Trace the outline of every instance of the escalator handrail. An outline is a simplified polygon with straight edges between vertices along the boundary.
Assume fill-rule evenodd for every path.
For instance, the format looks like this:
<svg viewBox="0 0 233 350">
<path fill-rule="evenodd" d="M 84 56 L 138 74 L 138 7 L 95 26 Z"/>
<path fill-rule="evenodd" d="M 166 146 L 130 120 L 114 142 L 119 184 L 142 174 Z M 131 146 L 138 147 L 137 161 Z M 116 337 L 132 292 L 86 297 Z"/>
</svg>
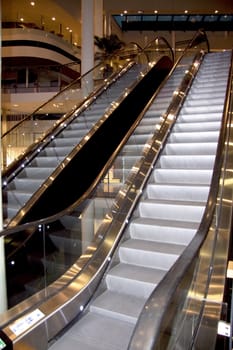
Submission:
<svg viewBox="0 0 233 350">
<path fill-rule="evenodd" d="M 146 303 L 141 314 L 133 334 L 130 345 L 128 349 L 133 350 L 138 348 L 138 341 L 142 342 L 147 350 L 160 349 L 160 338 L 161 334 L 166 328 L 168 324 L 168 319 L 172 318 L 169 314 L 173 308 L 172 307 L 176 293 L 183 281 L 185 276 L 189 276 L 188 271 L 196 257 L 199 255 L 200 250 L 203 245 L 214 217 L 217 201 L 220 177 L 223 163 L 223 151 L 225 144 L 227 128 L 231 115 L 229 108 L 233 109 L 233 93 L 231 88 L 233 76 L 233 52 L 232 50 L 231 67 L 229 73 L 227 88 L 227 92 L 224 105 L 223 116 L 216 156 L 210 188 L 210 192 L 208 198 L 206 207 L 199 227 L 195 237 L 175 263 L 166 276 L 156 288 Z M 148 327 L 148 321 L 150 324 L 150 330 L 153 330 L 153 334 L 149 334 Z M 154 301 L 159 299 L 159 305 Z M 142 334 L 146 337 L 142 339 Z"/>
</svg>

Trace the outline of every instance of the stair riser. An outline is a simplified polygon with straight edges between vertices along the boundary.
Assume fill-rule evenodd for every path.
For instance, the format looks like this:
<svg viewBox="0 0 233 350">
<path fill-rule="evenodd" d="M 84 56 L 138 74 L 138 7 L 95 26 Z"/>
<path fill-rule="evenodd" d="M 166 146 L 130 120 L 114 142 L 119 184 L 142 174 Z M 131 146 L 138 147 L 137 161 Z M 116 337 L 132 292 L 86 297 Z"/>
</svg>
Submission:
<svg viewBox="0 0 233 350">
<path fill-rule="evenodd" d="M 153 173 L 153 177 L 155 182 L 161 183 L 186 184 L 195 184 L 197 183 L 201 185 L 209 185 L 211 180 L 212 174 L 212 169 L 208 170 L 193 170 L 179 169 L 173 168 L 175 169 L 155 169 Z"/>
<path fill-rule="evenodd" d="M 195 144 L 189 143 L 183 143 L 179 142 L 181 143 L 170 143 L 166 145 L 165 152 L 168 155 L 215 155 L 217 146 L 216 143 L 199 143 Z"/>
<path fill-rule="evenodd" d="M 172 133 L 169 138 L 169 143 L 189 143 L 193 145 L 196 142 L 200 143 L 201 142 L 216 142 L 218 141 L 219 133 L 218 131 L 214 131 L 210 132 L 200 132 L 196 133 L 188 132 L 187 133 L 183 132 L 175 133 L 177 132 Z"/>
<path fill-rule="evenodd" d="M 179 122 L 174 126 L 173 131 L 178 132 L 203 132 L 203 130 L 210 131 L 219 131 L 221 124 L 220 122 L 212 122 L 206 123 L 208 122 L 198 123 L 183 123 Z"/>
<path fill-rule="evenodd" d="M 166 220 L 176 220 L 181 221 L 185 219 L 185 221 L 196 222 L 200 222 L 202 216 L 204 212 L 204 207 L 198 206 L 173 205 L 166 205 L 151 203 L 150 204 L 143 202 L 141 202 L 139 206 L 139 211 L 141 216 L 143 217 L 152 218 L 156 218 Z"/>
<path fill-rule="evenodd" d="M 156 200 L 161 199 L 163 199 L 168 200 L 172 198 L 178 201 L 188 201 L 195 202 L 193 201 L 199 202 L 203 202 L 205 203 L 208 197 L 209 191 L 209 187 L 200 187 L 194 186 L 196 187 L 186 186 L 159 186 L 158 184 L 154 184 L 154 185 L 151 184 L 147 186 L 147 191 L 146 191 L 148 198 Z"/>
<path fill-rule="evenodd" d="M 168 156 L 161 156 L 159 160 L 159 163 L 162 168 L 179 169 L 213 169 L 214 159 L 215 161 L 215 156 L 193 156 L 195 155 L 189 156 L 178 156 L 172 155 L 174 156 L 170 156 L 166 155 Z"/>
<path fill-rule="evenodd" d="M 147 283 L 135 280 L 130 280 L 122 278 L 112 277 L 114 276 L 107 275 L 106 278 L 107 287 L 109 290 L 118 291 L 118 293 L 129 294 L 139 297 L 146 298 L 148 298 L 152 291 L 153 291 L 157 284 L 155 283 Z"/>
<path fill-rule="evenodd" d="M 196 229 L 178 228 L 171 226 L 160 226 L 150 225 L 136 224 L 130 223 L 130 237 L 137 239 L 146 239 L 144 240 L 163 242 L 169 243 L 182 244 L 186 245 L 190 242 L 196 232 Z"/>
<path fill-rule="evenodd" d="M 177 259 L 178 255 L 162 253 L 154 251 L 143 251 L 134 249 L 130 249 L 122 247 L 121 247 L 119 251 L 119 257 L 121 262 L 129 264 L 133 264 L 138 266 L 142 266 L 151 268 L 155 268 L 164 270 L 168 270 L 174 263 Z"/>
</svg>

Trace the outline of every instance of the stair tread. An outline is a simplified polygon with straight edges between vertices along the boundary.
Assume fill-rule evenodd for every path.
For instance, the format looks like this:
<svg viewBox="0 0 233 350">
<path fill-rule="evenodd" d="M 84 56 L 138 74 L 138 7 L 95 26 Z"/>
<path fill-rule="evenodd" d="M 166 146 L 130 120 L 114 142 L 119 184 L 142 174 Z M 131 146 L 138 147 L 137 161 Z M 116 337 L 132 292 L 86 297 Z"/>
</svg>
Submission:
<svg viewBox="0 0 233 350">
<path fill-rule="evenodd" d="M 124 242 L 121 245 L 120 249 L 124 248 L 133 249 L 140 251 L 161 253 L 166 254 L 172 254 L 177 255 L 181 254 L 185 247 L 185 245 L 183 244 L 179 244 L 164 242 L 152 241 L 140 239 L 129 239 Z"/>
<path fill-rule="evenodd" d="M 140 224 L 154 226 L 164 226 L 174 228 L 172 227 L 181 228 L 194 229 L 198 229 L 199 224 L 196 222 L 185 221 L 173 220 L 165 220 L 156 218 L 138 217 L 139 218 L 135 218 L 133 221 L 134 224 Z"/>
<path fill-rule="evenodd" d="M 205 201 L 188 201 L 180 200 L 168 199 L 170 200 L 162 199 L 154 199 L 146 198 L 141 201 L 141 204 L 151 204 L 169 205 L 188 206 L 203 207 L 203 205 L 207 202 Z"/>
<path fill-rule="evenodd" d="M 119 313 L 121 319 L 131 322 L 135 323 L 139 315 L 146 300 L 146 298 L 139 297 L 130 294 L 120 293 L 116 291 L 107 290 L 96 298 L 89 309 L 99 312 L 96 310 L 101 309 L 101 314 L 110 315 L 118 314 L 115 317 L 119 318 Z"/>
<path fill-rule="evenodd" d="M 123 263 L 119 263 L 110 270 L 108 272 L 107 279 L 109 275 L 110 276 L 117 277 L 121 279 L 129 279 L 137 281 L 140 281 L 144 283 L 157 284 L 162 278 L 166 273 L 168 271 L 165 269 L 160 269 L 148 267 L 145 267 L 138 265 Z"/>
<path fill-rule="evenodd" d="M 85 316 L 81 318 L 79 322 L 73 326 L 70 330 L 68 330 L 65 336 L 69 338 L 68 344 L 70 344 L 70 348 L 74 349 L 97 350 L 110 350 L 127 349 L 128 344 L 134 329 L 134 324 L 104 315 L 99 314 L 94 312 L 88 312 Z M 64 346 L 67 347 L 67 341 L 68 340 L 64 341 Z M 56 342 L 55 347 L 56 349 Z"/>
</svg>

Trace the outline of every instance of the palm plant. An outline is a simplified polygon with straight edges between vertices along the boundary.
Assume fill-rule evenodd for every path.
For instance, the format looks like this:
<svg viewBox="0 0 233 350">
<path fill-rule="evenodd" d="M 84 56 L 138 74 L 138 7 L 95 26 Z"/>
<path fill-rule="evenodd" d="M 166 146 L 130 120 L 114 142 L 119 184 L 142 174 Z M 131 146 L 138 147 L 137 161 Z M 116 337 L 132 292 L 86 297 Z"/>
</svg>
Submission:
<svg viewBox="0 0 233 350">
<path fill-rule="evenodd" d="M 115 34 L 111 34 L 111 35 L 104 37 L 102 37 L 94 36 L 94 43 L 99 49 L 99 50 L 103 52 L 103 54 L 107 56 L 108 55 L 113 54 L 125 46 L 125 43 L 119 39 L 117 35 Z"/>
</svg>

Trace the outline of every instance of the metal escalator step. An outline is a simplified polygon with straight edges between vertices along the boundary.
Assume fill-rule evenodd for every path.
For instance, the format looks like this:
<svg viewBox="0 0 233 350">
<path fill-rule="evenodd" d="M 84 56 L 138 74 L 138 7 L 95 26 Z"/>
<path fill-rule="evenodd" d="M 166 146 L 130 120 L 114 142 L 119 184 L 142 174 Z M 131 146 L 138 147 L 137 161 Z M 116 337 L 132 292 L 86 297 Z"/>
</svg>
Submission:
<svg viewBox="0 0 233 350">
<path fill-rule="evenodd" d="M 213 165 L 215 160 L 215 155 L 191 155 L 193 156 L 187 155 L 162 155 L 159 159 L 159 163 L 162 168 L 179 169 L 213 169 Z"/>
<path fill-rule="evenodd" d="M 168 200 L 170 201 L 163 200 L 159 200 L 155 201 L 153 200 L 147 199 L 140 202 L 138 210 L 139 210 L 140 216 L 150 218 L 156 218 L 166 220 L 174 220 L 183 221 L 200 222 L 202 216 L 204 212 L 205 207 L 205 203 L 193 202 L 187 201 L 183 201 Z"/>
<path fill-rule="evenodd" d="M 128 294 L 142 298 L 147 298 L 151 293 L 158 283 L 159 283 L 166 273 L 166 270 L 162 269 L 158 269 L 139 266 L 129 264 L 119 263 L 110 270 L 106 276 L 106 283 L 109 290 L 114 291 L 125 294 Z"/>
<path fill-rule="evenodd" d="M 206 122 L 208 121 L 203 121 L 202 123 L 196 122 L 182 123 L 184 122 L 177 122 L 174 126 L 173 130 L 176 132 L 180 131 L 185 132 L 193 132 L 198 131 L 203 132 L 203 130 L 210 131 L 219 131 L 220 125 L 221 127 L 221 122 L 219 121 L 213 121 Z M 208 115 L 205 116 L 208 118 Z"/>
<path fill-rule="evenodd" d="M 134 329 L 134 325 L 130 322 L 120 320 L 104 315 L 99 314 L 94 312 L 90 312 L 81 319 L 78 323 L 78 325 L 74 325 L 70 330 L 68 330 L 66 335 L 69 339 L 68 343 L 71 349 L 96 350 L 126 350 L 128 345 L 129 341 Z M 67 340 L 62 343 L 62 337 L 59 345 L 63 346 L 67 348 Z M 63 349 L 57 346 L 55 342 L 55 349 Z"/>
<path fill-rule="evenodd" d="M 223 106 L 222 104 L 218 105 L 211 105 L 213 104 L 202 106 L 187 106 L 187 103 L 183 108 L 183 112 L 188 113 L 205 113 L 218 112 L 222 112 L 223 110 Z"/>
<path fill-rule="evenodd" d="M 18 205 L 18 209 L 19 208 L 24 205 L 29 200 L 32 195 L 31 192 L 25 192 L 14 190 L 9 190 L 7 194 L 7 202 L 8 206 L 11 206 L 17 208 Z"/>
<path fill-rule="evenodd" d="M 193 144 L 194 144 L 194 142 L 200 143 L 201 142 L 218 142 L 219 132 L 218 130 L 214 130 L 212 131 L 200 131 L 195 133 L 190 131 L 184 132 L 173 132 L 169 135 L 169 139 L 167 145 L 170 143 L 178 142 L 185 143 L 189 142 Z"/>
<path fill-rule="evenodd" d="M 14 182 L 10 183 L 8 187 L 8 190 L 13 191 L 13 190 L 29 192 L 33 191 L 39 187 L 43 181 L 43 178 L 35 178 L 37 179 L 25 177 L 20 177 L 22 178 L 16 178 Z"/>
<path fill-rule="evenodd" d="M 47 147 L 43 150 L 40 152 L 40 156 L 57 157 L 64 157 L 68 155 L 73 148 L 74 147 L 67 146 L 63 146 L 65 147 Z"/>
<path fill-rule="evenodd" d="M 119 257 L 121 263 L 157 269 L 168 270 L 174 263 L 185 248 L 185 245 L 178 244 L 165 242 L 159 242 L 146 240 L 134 239 L 128 239 L 122 243 L 119 249 Z"/>
<path fill-rule="evenodd" d="M 53 169 L 57 167 L 64 158 L 63 156 L 61 157 L 46 157 L 36 156 L 38 157 L 34 158 L 30 164 L 30 166 L 35 167 L 47 167 L 51 169 L 51 173 L 53 170 Z"/>
<path fill-rule="evenodd" d="M 217 121 L 219 122 L 222 118 L 222 112 L 212 112 L 211 114 L 207 113 L 199 113 L 201 114 L 195 113 L 196 114 L 189 113 L 185 113 L 182 109 L 179 115 L 179 123 L 182 122 L 191 122 L 189 121 L 196 122 L 212 122 Z"/>
<path fill-rule="evenodd" d="M 148 184 L 146 189 L 146 193 L 149 199 L 162 200 L 160 199 L 165 200 L 174 199 L 177 201 L 188 201 L 195 202 L 193 201 L 201 202 L 205 202 L 207 199 L 209 192 L 209 186 L 193 185 L 194 186 L 181 184 L 179 185 L 175 185 L 161 184 L 155 183 L 153 184 Z"/>
<path fill-rule="evenodd" d="M 57 138 L 53 140 L 50 144 L 51 147 L 73 147 L 71 146 L 75 147 L 77 144 L 79 139 L 76 137 L 71 137 L 73 138 L 69 137 L 71 138 Z M 46 151 L 46 148 L 45 149 Z"/>
<path fill-rule="evenodd" d="M 192 144 L 191 139 L 189 143 L 180 142 L 172 143 L 171 142 L 166 145 L 165 150 L 165 154 L 170 155 L 211 155 L 216 154 L 217 143 L 215 142 L 193 142 Z"/>
<path fill-rule="evenodd" d="M 195 169 L 175 168 L 171 169 L 167 168 L 162 169 L 160 168 L 156 168 L 153 172 L 153 177 L 155 181 L 155 182 L 159 183 L 178 184 L 196 184 L 196 183 L 204 185 L 209 185 L 211 180 L 212 174 L 212 169 Z"/>
<path fill-rule="evenodd" d="M 147 299 L 127 294 L 122 294 L 116 291 L 106 290 L 105 292 L 96 298 L 90 307 L 90 312 L 95 311 L 94 312 L 99 314 L 109 316 L 121 320 L 135 324 L 136 323 L 140 313 L 146 300 Z"/>
<path fill-rule="evenodd" d="M 52 169 L 48 167 L 44 167 L 40 166 L 39 168 L 37 167 L 30 166 L 30 167 L 23 168 L 25 169 L 19 174 L 19 178 L 25 178 L 25 177 L 33 179 L 37 179 L 41 180 L 43 179 L 47 179 L 51 173 L 51 171 Z"/>
<path fill-rule="evenodd" d="M 216 106 L 218 109 L 219 105 L 222 106 L 224 96 L 223 99 L 218 93 L 218 98 L 216 95 L 214 99 L 213 97 L 206 99 L 208 98 L 198 99 L 190 99 L 189 97 L 186 103 L 186 106 L 195 108 L 200 107 L 204 108 L 204 107 L 208 106 L 207 107 L 211 106 L 212 107 Z"/>
<path fill-rule="evenodd" d="M 128 229 L 129 231 L 130 237 L 137 239 L 142 239 L 151 241 L 162 242 L 166 242 L 171 244 L 176 243 L 185 245 L 189 243 L 198 229 L 199 223 L 195 222 L 190 222 L 174 220 L 164 220 L 151 218 L 139 217 L 131 221 Z"/>
</svg>

